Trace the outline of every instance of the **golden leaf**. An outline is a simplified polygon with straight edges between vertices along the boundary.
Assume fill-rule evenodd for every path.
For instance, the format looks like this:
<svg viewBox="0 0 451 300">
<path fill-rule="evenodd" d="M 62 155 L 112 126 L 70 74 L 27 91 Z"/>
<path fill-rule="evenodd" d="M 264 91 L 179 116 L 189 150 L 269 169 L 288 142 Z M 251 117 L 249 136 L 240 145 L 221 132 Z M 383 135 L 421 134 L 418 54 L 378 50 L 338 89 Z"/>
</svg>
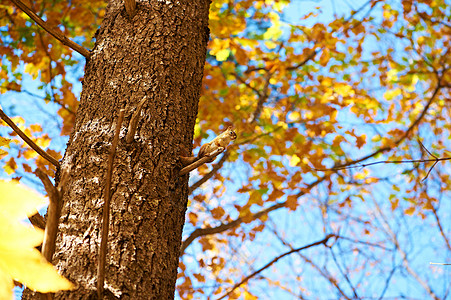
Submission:
<svg viewBox="0 0 451 300">
<path fill-rule="evenodd" d="M 43 242 L 43 231 L 24 224 L 20 221 L 37 212 L 37 207 L 44 205 L 46 202 L 45 198 L 17 183 L 0 181 L 0 229 L 0 298 L 3 299 L 12 299 L 13 279 L 22 283 L 31 289 L 45 293 L 71 289 L 73 286 L 68 280 L 58 274 L 52 265 L 45 260 L 45 259 L 35 247 Z"/>
</svg>

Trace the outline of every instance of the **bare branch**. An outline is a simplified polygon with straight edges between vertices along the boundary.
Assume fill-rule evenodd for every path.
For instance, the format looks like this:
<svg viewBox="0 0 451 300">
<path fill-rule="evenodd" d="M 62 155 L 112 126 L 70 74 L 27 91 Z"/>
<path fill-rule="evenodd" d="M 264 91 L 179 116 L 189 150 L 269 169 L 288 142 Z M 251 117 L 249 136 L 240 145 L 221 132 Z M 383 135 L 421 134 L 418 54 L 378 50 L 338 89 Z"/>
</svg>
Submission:
<svg viewBox="0 0 451 300">
<path fill-rule="evenodd" d="M 446 244 L 449 251 L 451 251 L 451 246 L 450 242 L 445 233 L 440 220 L 439 216 L 438 216 L 436 208 L 432 205 L 432 210 L 438 226 L 440 233 L 442 236 Z"/>
<path fill-rule="evenodd" d="M 209 162 L 213 161 L 214 158 L 225 150 L 225 149 L 221 147 L 217 149 L 210 154 L 201 158 L 193 163 L 185 167 L 180 171 L 179 175 L 181 176 L 186 174 L 197 168 L 207 162 Z"/>
<path fill-rule="evenodd" d="M 256 122 L 259 118 L 263 109 L 264 104 L 265 104 L 269 97 L 269 91 L 268 93 L 270 78 L 271 80 L 272 73 L 268 72 L 266 77 L 264 86 L 261 94 L 259 94 L 259 99 L 257 103 L 257 106 L 252 115 L 248 120 L 248 124 L 249 122 L 251 124 Z"/>
<path fill-rule="evenodd" d="M 435 158 L 435 159 L 439 159 L 434 155 L 423 145 L 419 139 L 418 138 L 418 142 L 422 148 L 423 149 L 431 156 Z"/>
<path fill-rule="evenodd" d="M 137 127 L 141 111 L 144 104 L 147 98 L 148 97 L 144 97 L 139 103 L 136 108 L 136 109 L 132 115 L 129 125 L 128 130 L 126 137 L 126 143 L 129 144 L 133 141 Z"/>
<path fill-rule="evenodd" d="M 397 236 L 390 226 L 390 223 L 377 202 L 373 198 L 373 202 L 376 208 L 377 213 L 382 220 L 382 225 L 386 231 L 389 237 L 393 243 L 396 249 L 399 253 L 403 262 L 403 264 L 406 270 L 423 288 L 433 299 L 438 300 L 439 299 L 430 286 L 412 269 L 407 258 L 407 254 L 402 248 Z"/>
<path fill-rule="evenodd" d="M 55 250 L 55 246 L 59 220 L 62 205 L 61 204 L 61 198 L 59 193 L 46 174 L 42 170 L 38 168 L 35 172 L 42 182 L 49 197 L 49 204 L 47 212 L 47 220 L 46 222 L 44 240 L 42 246 L 41 252 L 48 262 L 52 263 L 52 258 Z"/>
<path fill-rule="evenodd" d="M 23 3 L 19 0 L 10 0 L 33 20 L 46 31 L 58 40 L 63 44 L 71 48 L 87 58 L 90 56 L 90 52 L 88 50 L 69 39 L 60 32 L 59 29 L 54 30 L 44 21 Z"/>
<path fill-rule="evenodd" d="M 37 145 L 17 127 L 11 119 L 0 109 L 0 116 L 17 134 L 33 149 L 40 155 L 45 159 L 51 163 L 56 167 L 58 168 L 60 164 L 59 163 L 56 159 L 47 153 L 41 148 Z"/>
<path fill-rule="evenodd" d="M 364 164 L 354 165 L 343 167 L 336 167 L 329 169 L 318 169 L 314 168 L 314 170 L 319 171 L 332 171 L 345 169 L 362 168 L 374 165 L 381 164 L 394 164 L 415 163 L 420 163 L 435 162 L 434 166 L 438 161 L 442 161 L 451 160 L 451 157 L 444 157 L 446 158 L 430 159 L 410 160 L 398 160 L 392 161 L 388 160 L 384 161 L 380 161 Z"/>
<path fill-rule="evenodd" d="M 288 202 L 284 200 L 284 202 L 277 203 L 261 211 L 251 215 L 243 217 L 240 217 L 235 220 L 228 223 L 222 224 L 216 227 L 196 228 L 182 244 L 181 249 L 180 255 L 182 255 L 187 247 L 197 238 L 203 236 L 220 233 L 235 227 L 237 227 L 244 222 L 248 222 L 262 217 L 275 210 L 286 206 Z M 328 176 L 323 176 L 325 177 L 320 178 L 303 189 L 297 194 L 294 196 L 298 198 L 304 195 L 308 191 L 322 182 L 328 178 Z"/>
<path fill-rule="evenodd" d="M 350 166 L 355 165 L 359 163 L 377 155 L 393 149 L 393 148 L 397 146 L 405 140 L 410 134 L 419 124 L 422 120 L 426 114 L 430 106 L 438 93 L 443 86 L 438 85 L 435 89 L 428 102 L 419 116 L 410 126 L 405 132 L 399 139 L 395 141 L 393 146 L 388 146 L 381 148 L 370 154 L 366 156 L 349 162 L 343 163 L 338 163 L 330 170 L 337 170 L 346 168 Z"/>
<path fill-rule="evenodd" d="M 264 266 L 251 274 L 242 279 L 239 283 L 235 284 L 230 290 L 216 300 L 220 300 L 231 294 L 234 290 L 243 284 L 247 282 L 247 281 L 263 271 L 268 268 L 282 258 L 293 253 L 301 251 L 315 246 L 322 245 L 326 245 L 329 240 L 334 237 L 339 238 L 336 234 L 330 234 L 325 237 L 325 238 L 321 240 L 305 246 L 299 248 L 293 249 L 283 254 L 276 257 Z"/>
<path fill-rule="evenodd" d="M 107 249 L 108 236 L 109 230 L 109 217 L 111 194 L 111 181 L 112 177 L 113 165 L 114 160 L 119 139 L 119 135 L 124 116 L 125 109 L 123 107 L 120 111 L 115 130 L 115 135 L 114 135 L 108 159 L 108 163 L 105 181 L 104 196 L 104 200 L 102 220 L 101 241 L 99 252 L 99 259 L 97 277 L 97 291 L 98 299 L 101 300 L 103 299 L 104 286 L 105 274 L 105 269 Z"/>
<path fill-rule="evenodd" d="M 29 217 L 28 218 L 31 224 L 35 227 L 36 227 L 40 229 L 45 229 L 46 223 L 44 218 L 38 213 L 35 214 Z"/>
<path fill-rule="evenodd" d="M 135 0 L 124 0 L 124 3 L 126 11 L 130 18 L 131 19 L 133 18 L 136 13 L 136 4 Z"/>
<path fill-rule="evenodd" d="M 210 172 L 205 175 L 200 179 L 189 187 L 189 192 L 190 194 L 204 183 L 214 176 L 217 172 L 223 165 L 230 155 L 230 151 L 226 151 L 219 161 L 215 164 Z"/>
</svg>

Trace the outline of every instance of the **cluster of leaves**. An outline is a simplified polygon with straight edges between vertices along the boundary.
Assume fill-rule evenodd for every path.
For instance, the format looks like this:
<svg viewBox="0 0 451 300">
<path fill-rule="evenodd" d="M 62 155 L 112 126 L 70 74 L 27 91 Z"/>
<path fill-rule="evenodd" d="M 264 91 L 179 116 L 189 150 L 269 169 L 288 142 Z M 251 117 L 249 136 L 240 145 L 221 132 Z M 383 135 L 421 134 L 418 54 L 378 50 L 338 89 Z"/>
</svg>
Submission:
<svg viewBox="0 0 451 300">
<path fill-rule="evenodd" d="M 419 140 L 437 157 L 449 156 L 451 64 L 450 57 L 451 10 L 444 0 L 370 0 L 357 7 L 349 7 L 346 1 L 333 1 L 323 6 L 297 9 L 297 2 L 270 0 L 216 0 L 211 4 L 210 17 L 211 34 L 194 141 L 196 148 L 232 123 L 240 137 L 212 167 L 204 166 L 193 176 L 177 290 L 180 298 L 190 299 L 208 296 L 253 299 L 260 295 L 276 298 L 286 297 L 357 298 L 361 296 L 412 295 L 437 299 L 446 297 L 448 284 L 437 278 L 426 277 L 424 256 L 433 253 L 440 258 L 451 249 L 447 234 L 450 224 L 443 221 L 448 205 L 441 200 L 449 195 L 449 163 L 438 164 L 426 181 L 421 180 L 428 174 L 429 166 L 421 163 L 357 169 L 345 168 L 378 159 L 391 160 L 427 159 L 431 157 Z M 0 93 L 34 94 L 23 85 L 28 75 L 40 80 L 41 100 L 56 104 L 61 124 L 60 135 L 67 135 L 74 122 L 80 78 L 80 58 L 47 34 L 7 1 L 0 0 L 0 19 L 2 66 L 0 73 Z M 104 1 L 41 1 L 27 3 L 37 14 L 71 38 L 91 49 L 93 35 L 104 13 Z M 5 171 L 12 176 L 21 176 L 37 165 L 52 173 L 52 166 L 38 158 L 12 134 L 11 140 L 0 139 Z M 281 259 L 272 265 L 271 271 L 253 272 L 281 254 L 320 239 L 332 232 L 340 236 L 335 242 Z M 44 126 L 25 126 L 23 119 L 17 117 L 13 120 L 44 149 L 57 138 Z"/>
</svg>

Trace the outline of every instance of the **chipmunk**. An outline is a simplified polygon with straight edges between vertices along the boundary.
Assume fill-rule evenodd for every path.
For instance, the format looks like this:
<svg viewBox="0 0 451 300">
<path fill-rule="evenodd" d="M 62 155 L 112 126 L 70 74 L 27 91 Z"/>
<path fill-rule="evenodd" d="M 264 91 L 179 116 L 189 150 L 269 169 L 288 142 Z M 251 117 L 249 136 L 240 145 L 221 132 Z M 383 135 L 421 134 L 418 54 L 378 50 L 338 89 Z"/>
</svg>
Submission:
<svg viewBox="0 0 451 300">
<path fill-rule="evenodd" d="M 183 165 L 191 164 L 203 157 L 208 156 L 216 150 L 221 148 L 225 149 L 229 143 L 237 138 L 237 134 L 233 131 L 230 125 L 226 130 L 215 138 L 210 142 L 202 145 L 197 156 L 198 157 L 190 157 L 180 156 L 181 161 Z M 215 158 L 212 158 L 211 162 Z"/>
</svg>

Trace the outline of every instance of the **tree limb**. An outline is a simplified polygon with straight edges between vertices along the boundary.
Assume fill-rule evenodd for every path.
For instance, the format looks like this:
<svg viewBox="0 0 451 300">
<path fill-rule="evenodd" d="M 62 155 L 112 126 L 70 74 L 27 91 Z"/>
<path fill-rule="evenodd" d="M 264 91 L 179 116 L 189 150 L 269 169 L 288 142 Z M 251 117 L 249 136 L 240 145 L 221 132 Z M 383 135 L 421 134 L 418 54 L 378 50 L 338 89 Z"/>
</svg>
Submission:
<svg viewBox="0 0 451 300">
<path fill-rule="evenodd" d="M 38 168 L 34 173 L 37 175 L 42 182 L 47 193 L 49 197 L 49 203 L 47 213 L 47 220 L 46 222 L 44 240 L 42 246 L 41 252 L 48 262 L 52 263 L 52 259 L 55 249 L 56 237 L 57 235 L 59 219 L 62 205 L 61 204 L 61 199 L 60 194 L 56 188 L 52 183 L 48 177 L 42 170 Z"/>
<path fill-rule="evenodd" d="M 210 154 L 201 158 L 193 163 L 185 167 L 181 170 L 180 171 L 179 175 L 181 176 L 186 174 L 199 167 L 205 163 L 207 162 L 211 162 L 214 158 L 225 150 L 225 149 L 221 147 L 217 149 Z"/>
<path fill-rule="evenodd" d="M 275 210 L 286 206 L 288 202 L 284 201 L 273 205 L 254 214 L 247 216 L 238 218 L 228 223 L 222 224 L 216 227 L 196 228 L 181 245 L 180 255 L 184 255 L 183 254 L 185 250 L 196 238 L 207 235 L 215 234 L 223 232 L 227 230 L 238 226 L 245 221 L 248 222 L 259 218 Z M 299 193 L 294 196 L 298 198 L 306 194 L 306 192 L 310 190 L 314 187 L 328 178 L 328 176 L 325 176 L 321 178 L 310 184 L 304 189 L 302 189 Z"/>
<path fill-rule="evenodd" d="M 41 148 L 32 141 L 25 133 L 21 131 L 9 117 L 0 109 L 0 116 L 17 134 L 34 150 L 41 156 L 48 161 L 58 168 L 60 164 L 59 163 L 56 159 L 47 153 Z"/>
<path fill-rule="evenodd" d="M 89 58 L 90 54 L 88 50 L 69 39 L 60 32 L 59 29 L 54 30 L 43 20 L 30 9 L 23 3 L 19 0 L 10 0 L 40 26 L 46 31 L 58 40 L 63 44 L 71 48 L 76 51 L 82 55 L 86 58 Z"/>
<path fill-rule="evenodd" d="M 381 148 L 370 154 L 356 160 L 344 163 L 336 163 L 330 170 L 337 170 L 346 168 L 352 165 L 354 165 L 366 160 L 379 154 L 390 150 L 402 143 L 422 120 L 426 114 L 430 106 L 438 93 L 443 86 L 438 85 L 435 89 L 428 102 L 419 116 L 409 127 L 403 135 L 399 139 L 394 142 L 394 146 L 388 146 Z"/>
<path fill-rule="evenodd" d="M 214 176 L 217 172 L 223 165 L 230 155 L 230 153 L 229 151 L 225 151 L 224 154 L 218 162 L 218 163 L 215 164 L 210 172 L 205 175 L 200 179 L 189 187 L 189 194 L 190 194 L 204 183 Z"/>
<path fill-rule="evenodd" d="M 112 178 L 113 164 L 119 139 L 120 131 L 124 116 L 125 109 L 123 108 L 119 111 L 119 116 L 116 124 L 115 131 L 108 159 L 108 163 L 105 181 L 104 196 L 104 201 L 102 219 L 101 239 L 101 243 L 99 251 L 99 257 L 97 277 L 97 291 L 98 299 L 101 300 L 103 299 L 104 286 L 105 274 L 105 269 L 107 249 L 108 236 L 109 230 L 109 218 L 111 195 L 111 182 Z"/>
<path fill-rule="evenodd" d="M 42 216 L 38 213 L 35 214 L 29 217 L 28 218 L 30 222 L 33 226 L 38 228 L 41 229 L 45 229 L 46 223 L 44 217 Z"/>
<path fill-rule="evenodd" d="M 276 257 L 264 266 L 261 268 L 255 271 L 251 274 L 242 279 L 239 283 L 235 284 L 230 290 L 216 300 L 220 300 L 231 294 L 234 290 L 243 284 L 247 282 L 247 281 L 263 271 L 268 268 L 282 258 L 293 253 L 301 251 L 315 246 L 322 245 L 326 245 L 329 240 L 334 237 L 338 239 L 338 236 L 334 234 L 330 234 L 325 237 L 325 238 L 321 240 L 305 246 L 299 248 L 293 249 L 280 255 Z"/>
<path fill-rule="evenodd" d="M 124 0 L 124 5 L 127 13 L 130 19 L 132 19 L 136 13 L 136 1 L 134 0 Z"/>
<path fill-rule="evenodd" d="M 137 127 L 141 111 L 144 104 L 147 98 L 148 97 L 144 97 L 139 103 L 136 108 L 130 120 L 128 129 L 126 137 L 126 143 L 129 144 L 133 141 Z"/>
</svg>

